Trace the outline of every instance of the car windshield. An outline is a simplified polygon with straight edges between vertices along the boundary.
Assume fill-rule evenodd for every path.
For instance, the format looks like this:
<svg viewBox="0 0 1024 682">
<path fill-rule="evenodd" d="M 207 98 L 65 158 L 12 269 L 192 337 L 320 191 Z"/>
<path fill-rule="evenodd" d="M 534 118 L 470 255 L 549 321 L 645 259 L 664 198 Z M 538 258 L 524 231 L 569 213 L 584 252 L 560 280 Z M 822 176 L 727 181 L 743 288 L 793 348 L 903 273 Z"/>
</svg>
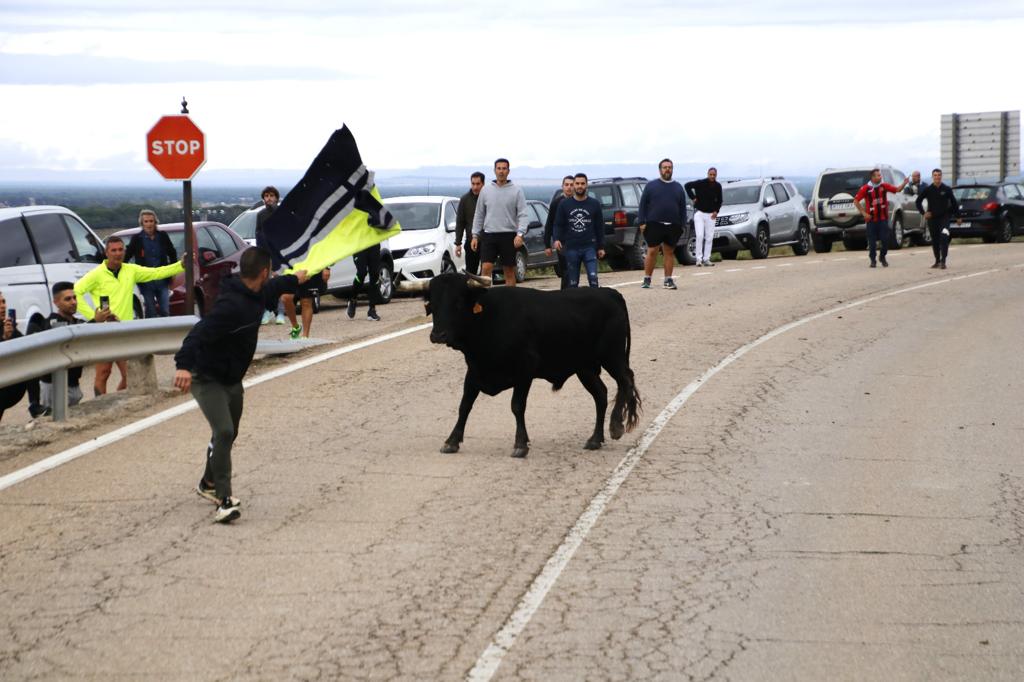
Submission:
<svg viewBox="0 0 1024 682">
<path fill-rule="evenodd" d="M 399 222 L 403 231 L 435 229 L 439 226 L 441 203 L 413 203 L 386 203 L 385 206 Z"/>
<path fill-rule="evenodd" d="M 723 190 L 723 205 L 753 204 L 759 201 L 761 186 L 757 185 L 755 186 L 748 186 L 732 187 L 726 186 Z"/>
<path fill-rule="evenodd" d="M 993 187 L 983 186 L 969 186 L 965 187 L 958 187 L 953 189 L 954 196 L 957 201 L 983 201 L 991 199 L 993 191 Z"/>
<path fill-rule="evenodd" d="M 239 215 L 229 226 L 233 230 L 244 239 L 254 239 L 257 217 L 260 211 L 246 211 Z"/>
<path fill-rule="evenodd" d="M 870 180 L 870 170 L 851 171 L 823 174 L 820 180 L 818 195 L 820 199 L 827 199 L 841 193 L 856 195 L 860 188 Z"/>
</svg>

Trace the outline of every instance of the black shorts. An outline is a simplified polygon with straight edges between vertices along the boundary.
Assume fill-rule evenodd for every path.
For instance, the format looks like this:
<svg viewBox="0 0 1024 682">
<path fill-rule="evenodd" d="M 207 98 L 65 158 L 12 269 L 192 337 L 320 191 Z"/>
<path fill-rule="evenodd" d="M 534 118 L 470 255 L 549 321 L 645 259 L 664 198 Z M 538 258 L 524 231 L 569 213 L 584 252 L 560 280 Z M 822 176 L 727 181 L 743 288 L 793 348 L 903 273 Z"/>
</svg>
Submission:
<svg viewBox="0 0 1024 682">
<path fill-rule="evenodd" d="M 663 244 L 674 248 L 677 244 L 682 234 L 682 226 L 678 224 L 668 224 L 660 222 L 648 222 L 645 227 L 644 236 L 648 246 L 657 246 Z"/>
<path fill-rule="evenodd" d="M 323 279 L 322 272 L 308 279 L 305 283 L 298 286 L 295 297 L 300 300 L 313 298 L 315 294 L 324 292 L 326 288 L 326 284 Z"/>
<path fill-rule="evenodd" d="M 513 267 L 515 263 L 515 257 L 516 249 L 514 243 L 516 232 L 502 232 L 498 233 L 484 233 L 480 242 L 480 262 L 485 263 L 495 263 L 499 256 L 503 267 Z"/>
</svg>

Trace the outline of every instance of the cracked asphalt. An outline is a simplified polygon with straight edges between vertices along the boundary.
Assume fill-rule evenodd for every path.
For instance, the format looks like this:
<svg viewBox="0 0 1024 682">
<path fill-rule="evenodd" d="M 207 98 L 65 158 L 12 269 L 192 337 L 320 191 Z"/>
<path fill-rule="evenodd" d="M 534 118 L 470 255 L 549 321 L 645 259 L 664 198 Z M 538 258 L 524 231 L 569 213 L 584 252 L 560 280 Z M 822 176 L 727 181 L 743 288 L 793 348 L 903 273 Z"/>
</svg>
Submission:
<svg viewBox="0 0 1024 682">
<path fill-rule="evenodd" d="M 437 452 L 454 422 L 464 368 L 462 357 L 419 332 L 356 351 L 250 388 L 234 457 L 234 491 L 243 501 L 243 517 L 231 526 L 214 525 L 213 506 L 193 493 L 208 438 L 204 420 L 194 410 L 0 492 L 0 679 L 368 679 L 461 679 L 466 675 L 588 503 L 652 419 L 681 389 L 734 350 L 782 325 L 851 301 L 938 280 L 950 280 L 821 317 L 762 344 L 710 379 L 666 426 L 617 493 L 496 671 L 500 680 L 1023 679 L 1024 673 L 1024 421 L 1021 415 L 1024 243 L 952 247 L 949 271 L 929 270 L 931 251 L 917 248 L 890 253 L 891 268 L 870 270 L 862 253 L 818 254 L 681 270 L 679 292 L 623 286 L 633 327 L 632 364 L 645 407 L 640 429 L 598 451 L 583 451 L 594 409 L 588 394 L 573 380 L 558 394 L 536 382 L 526 411 L 533 446 L 526 461 L 510 459 L 514 429 L 508 394 L 477 400 L 460 454 Z M 182 401 L 165 394 L 120 411 L 116 395 L 0 457 L 0 476 Z M 314 335 L 348 343 L 424 322 L 419 301 L 406 298 L 383 308 L 383 325 L 345 320 L 341 307 L 328 306 L 315 322 Z M 601 275 L 604 284 L 635 282 L 636 272 Z M 272 358 L 255 364 L 251 376 L 290 361 Z"/>
</svg>

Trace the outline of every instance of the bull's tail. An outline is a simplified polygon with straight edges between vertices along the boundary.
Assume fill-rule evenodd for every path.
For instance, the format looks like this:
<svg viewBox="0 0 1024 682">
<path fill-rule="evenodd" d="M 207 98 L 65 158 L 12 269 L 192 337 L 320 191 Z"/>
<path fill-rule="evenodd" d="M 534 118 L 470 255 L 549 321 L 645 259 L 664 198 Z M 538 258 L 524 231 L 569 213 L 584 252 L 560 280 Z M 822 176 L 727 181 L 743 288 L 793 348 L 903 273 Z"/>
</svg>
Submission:
<svg viewBox="0 0 1024 682">
<path fill-rule="evenodd" d="M 629 380 L 629 386 L 625 408 L 626 415 L 625 424 L 625 430 L 630 433 L 638 425 L 640 413 L 642 412 L 642 400 L 635 384 L 634 375 L 632 370 L 627 367 L 627 372 Z"/>
</svg>

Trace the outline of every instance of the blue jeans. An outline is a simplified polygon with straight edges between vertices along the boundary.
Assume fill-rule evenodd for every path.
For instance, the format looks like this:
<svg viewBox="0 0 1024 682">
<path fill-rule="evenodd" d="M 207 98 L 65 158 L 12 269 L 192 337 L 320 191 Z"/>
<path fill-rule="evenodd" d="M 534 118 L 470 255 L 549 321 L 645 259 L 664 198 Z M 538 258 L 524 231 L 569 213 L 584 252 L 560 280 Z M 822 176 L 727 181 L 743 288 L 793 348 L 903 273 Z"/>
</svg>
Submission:
<svg viewBox="0 0 1024 682">
<path fill-rule="evenodd" d="M 143 299 L 145 315 L 146 318 L 158 317 L 165 317 L 169 316 L 169 291 L 168 280 L 158 280 L 156 281 L 144 282 L 137 284 Z"/>
<path fill-rule="evenodd" d="M 881 241 L 880 253 L 880 257 L 884 260 L 888 250 L 889 228 L 889 224 L 887 220 L 875 222 L 867 222 L 866 228 L 870 262 L 873 263 L 876 261 L 876 241 Z"/>
<path fill-rule="evenodd" d="M 565 248 L 565 254 L 567 287 L 575 288 L 579 286 L 580 274 L 580 267 L 581 261 L 586 268 L 589 286 L 594 288 L 598 287 L 598 268 L 596 247 L 591 246 L 576 248 Z"/>
</svg>

